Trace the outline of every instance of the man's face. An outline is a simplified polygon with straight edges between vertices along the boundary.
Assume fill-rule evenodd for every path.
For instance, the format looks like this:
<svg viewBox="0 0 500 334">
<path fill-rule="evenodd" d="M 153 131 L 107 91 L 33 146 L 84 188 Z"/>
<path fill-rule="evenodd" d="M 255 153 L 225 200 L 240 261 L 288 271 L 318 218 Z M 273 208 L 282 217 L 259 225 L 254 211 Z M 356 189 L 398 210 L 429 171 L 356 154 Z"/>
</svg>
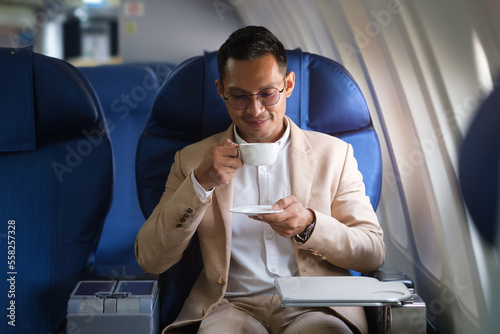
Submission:
<svg viewBox="0 0 500 334">
<path fill-rule="evenodd" d="M 225 77 L 222 82 L 216 79 L 216 84 L 219 94 L 222 98 L 230 95 L 237 96 L 244 94 L 255 94 L 264 89 L 269 88 L 276 88 L 281 91 L 285 86 L 278 102 L 274 105 L 270 106 L 264 106 L 257 100 L 257 96 L 252 96 L 249 104 L 247 108 L 242 110 L 233 109 L 225 99 L 225 101 L 230 117 L 238 129 L 238 133 L 246 142 L 273 142 L 279 140 L 284 132 L 285 128 L 283 119 L 286 111 L 286 97 L 290 96 L 293 90 L 295 77 L 292 71 L 285 77 L 274 57 L 270 54 L 259 59 L 251 60 L 239 61 L 229 58 L 226 65 L 226 70 Z"/>
</svg>

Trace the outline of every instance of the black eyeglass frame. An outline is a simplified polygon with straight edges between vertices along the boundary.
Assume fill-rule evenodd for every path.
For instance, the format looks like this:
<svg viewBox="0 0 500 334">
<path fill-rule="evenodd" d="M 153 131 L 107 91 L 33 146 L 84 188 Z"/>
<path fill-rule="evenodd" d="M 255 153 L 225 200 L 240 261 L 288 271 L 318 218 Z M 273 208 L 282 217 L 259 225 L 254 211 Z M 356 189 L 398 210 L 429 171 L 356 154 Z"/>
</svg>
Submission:
<svg viewBox="0 0 500 334">
<path fill-rule="evenodd" d="M 231 107 L 232 108 L 236 110 L 243 110 L 247 108 L 249 106 L 250 102 L 252 96 L 257 96 L 257 99 L 261 105 L 266 106 L 271 106 L 275 105 L 280 101 L 281 95 L 286 88 L 286 75 L 284 78 L 284 85 L 283 89 L 279 90 L 278 88 L 274 87 L 265 88 L 261 89 L 258 93 L 254 94 L 242 94 L 242 96 L 248 97 L 247 101 L 248 103 L 242 108 L 234 108 L 229 101 L 229 98 L 234 95 L 229 94 L 228 97 L 225 96 L 223 91 L 223 99 L 228 102 L 228 103 Z M 261 95 L 263 91 L 268 89 L 274 89 L 278 90 L 279 96 L 276 102 L 272 104 L 263 104 L 261 100 L 259 99 L 259 95 Z M 221 80 L 221 83 L 224 91 L 224 85 Z"/>
</svg>

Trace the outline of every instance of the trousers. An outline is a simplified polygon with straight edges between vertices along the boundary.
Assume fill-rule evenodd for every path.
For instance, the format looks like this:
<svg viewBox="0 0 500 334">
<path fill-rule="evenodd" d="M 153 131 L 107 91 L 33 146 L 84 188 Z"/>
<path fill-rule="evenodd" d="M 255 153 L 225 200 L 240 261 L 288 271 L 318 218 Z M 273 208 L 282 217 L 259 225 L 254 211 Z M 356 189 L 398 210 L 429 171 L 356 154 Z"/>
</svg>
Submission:
<svg viewBox="0 0 500 334">
<path fill-rule="evenodd" d="M 282 307 L 280 297 L 276 294 L 254 297 L 240 297 L 226 298 L 202 321 L 198 330 L 198 334 L 276 334 L 294 334 L 353 333 L 349 326 L 341 319 L 337 317 L 334 312 L 327 308 Z"/>
</svg>

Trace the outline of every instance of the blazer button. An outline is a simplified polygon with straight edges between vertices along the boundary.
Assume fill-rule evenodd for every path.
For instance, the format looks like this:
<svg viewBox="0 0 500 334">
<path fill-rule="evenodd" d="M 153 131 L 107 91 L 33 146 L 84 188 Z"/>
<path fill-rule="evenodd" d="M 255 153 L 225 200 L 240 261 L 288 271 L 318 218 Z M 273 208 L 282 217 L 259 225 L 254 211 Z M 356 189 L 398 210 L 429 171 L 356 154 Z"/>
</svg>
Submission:
<svg viewBox="0 0 500 334">
<path fill-rule="evenodd" d="M 183 219 L 184 218 L 186 219 L 190 217 L 190 215 L 186 213 L 183 215 Z"/>
<path fill-rule="evenodd" d="M 178 228 L 184 227 L 183 226 L 183 224 L 181 223 L 179 223 L 175 226 Z"/>
<path fill-rule="evenodd" d="M 311 249 L 309 249 L 309 252 L 313 255 L 318 256 L 319 254 L 319 252 L 315 250 Z"/>
<path fill-rule="evenodd" d="M 194 212 L 192 208 L 188 208 L 188 210 L 187 208 L 185 212 L 188 214 L 192 214 Z"/>
<path fill-rule="evenodd" d="M 220 277 L 219 280 L 216 281 L 217 284 L 221 285 L 225 285 L 225 281 L 221 278 L 223 277 Z"/>
<path fill-rule="evenodd" d="M 185 217 L 181 217 L 179 220 L 180 223 L 182 223 L 186 222 L 186 218 Z"/>
</svg>

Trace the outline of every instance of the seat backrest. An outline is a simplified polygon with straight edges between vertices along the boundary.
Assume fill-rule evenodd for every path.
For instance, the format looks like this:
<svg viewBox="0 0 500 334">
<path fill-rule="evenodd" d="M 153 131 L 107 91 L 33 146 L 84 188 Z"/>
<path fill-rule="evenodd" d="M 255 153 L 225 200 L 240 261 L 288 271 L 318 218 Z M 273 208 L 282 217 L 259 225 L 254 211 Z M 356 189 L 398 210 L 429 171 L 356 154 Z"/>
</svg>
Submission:
<svg viewBox="0 0 500 334">
<path fill-rule="evenodd" d="M 188 60 L 178 66 L 161 87 L 138 145 L 136 173 L 137 177 L 139 199 L 144 215 L 149 216 L 161 197 L 169 171 L 167 167 L 172 164 L 175 152 L 185 146 L 218 132 L 226 130 L 231 122 L 224 103 L 218 94 L 214 83 L 218 76 L 216 60 L 217 52 L 211 52 Z M 378 205 L 380 193 L 382 171 L 380 147 L 377 136 L 373 128 L 367 104 L 358 86 L 344 67 L 334 61 L 318 55 L 297 50 L 287 50 L 288 70 L 296 73 L 296 86 L 291 96 L 287 100 L 286 114 L 303 129 L 313 130 L 337 136 L 351 143 L 366 185 L 368 195 L 374 208 Z M 193 240 L 192 247 L 185 252 L 182 260 L 162 275 L 162 320 L 164 325 L 174 320 L 195 279 L 202 268 L 202 264 L 197 242 Z"/>
<path fill-rule="evenodd" d="M 113 167 L 111 148 L 103 116 L 93 90 L 81 73 L 66 62 L 34 53 L 29 48 L 15 49 L 0 48 L 0 219 L 3 224 L 2 248 L 6 252 L 9 244 L 9 269 L 4 269 L 0 283 L 0 289 L 5 293 L 2 297 L 2 307 L 14 306 L 0 324 L 0 333 L 11 333 L 11 328 L 20 333 L 55 333 L 61 331 L 65 319 L 68 298 L 77 281 L 85 277 L 86 272 L 93 264 L 95 252 L 112 197 Z"/>
<path fill-rule="evenodd" d="M 130 64 L 106 65 L 78 68 L 92 85 L 99 99 L 108 127 L 112 145 L 115 181 L 113 191 L 114 195 L 110 210 L 106 219 L 96 255 L 96 265 L 137 265 L 134 250 L 134 242 L 138 231 L 144 222 L 144 218 L 139 206 L 135 178 L 135 157 L 138 140 L 146 121 L 161 83 L 172 69 L 174 65 L 160 64 Z"/>
<path fill-rule="evenodd" d="M 459 178 L 464 200 L 474 223 L 483 238 L 491 244 L 493 244 L 498 233 L 500 217 L 500 169 L 500 86 L 496 85 L 494 90 L 480 107 L 466 135 L 461 149 L 459 161 Z"/>
</svg>

